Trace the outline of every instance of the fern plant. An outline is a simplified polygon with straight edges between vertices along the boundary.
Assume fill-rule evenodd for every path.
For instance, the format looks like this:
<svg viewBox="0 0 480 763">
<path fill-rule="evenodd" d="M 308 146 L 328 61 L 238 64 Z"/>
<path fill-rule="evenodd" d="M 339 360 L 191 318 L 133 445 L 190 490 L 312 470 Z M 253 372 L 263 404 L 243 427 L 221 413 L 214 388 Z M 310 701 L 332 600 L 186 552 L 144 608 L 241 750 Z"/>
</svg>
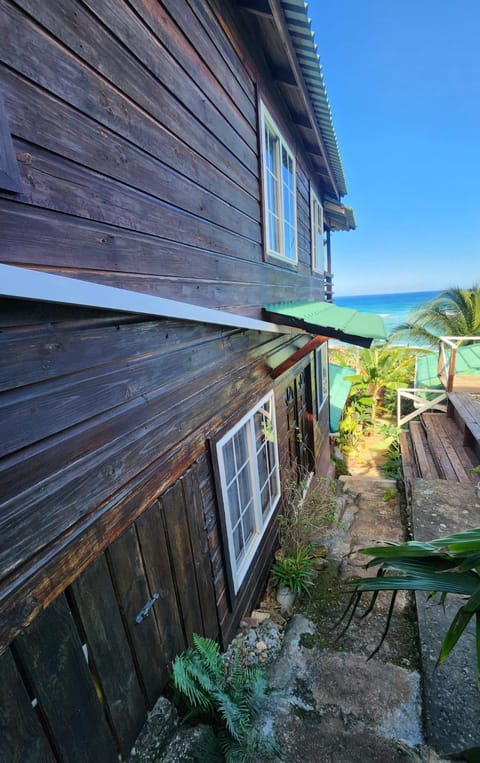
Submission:
<svg viewBox="0 0 480 763">
<path fill-rule="evenodd" d="M 265 735 L 253 726 L 253 721 L 265 705 L 267 686 L 263 671 L 255 667 L 243 668 L 240 663 L 240 654 L 236 655 L 231 665 L 227 668 L 219 646 L 215 641 L 193 634 L 193 646 L 177 656 L 173 664 L 173 683 L 178 696 L 188 708 L 185 719 L 200 718 L 208 720 L 213 726 L 214 731 L 213 746 L 208 749 L 198 750 L 197 755 L 202 762 L 225 759 L 228 763 L 247 763 L 255 761 L 262 755 L 265 760 L 279 754 L 273 735 Z"/>
</svg>

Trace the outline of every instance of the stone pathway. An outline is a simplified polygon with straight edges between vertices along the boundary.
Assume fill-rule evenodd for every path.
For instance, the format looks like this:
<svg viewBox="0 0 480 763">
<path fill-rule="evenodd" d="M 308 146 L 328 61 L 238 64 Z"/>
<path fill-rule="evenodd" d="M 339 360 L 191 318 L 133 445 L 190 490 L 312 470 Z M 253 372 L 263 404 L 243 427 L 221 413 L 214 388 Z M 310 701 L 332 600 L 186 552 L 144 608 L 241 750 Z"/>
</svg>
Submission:
<svg viewBox="0 0 480 763">
<path fill-rule="evenodd" d="M 475 627 L 472 621 L 448 658 L 442 666 L 435 668 L 442 641 L 458 608 L 464 601 L 458 596 L 448 595 L 445 609 L 435 600 L 427 601 L 426 594 L 419 592 L 417 604 L 425 699 L 424 711 L 426 730 L 430 743 L 437 749 L 449 754 L 476 747 L 476 756 L 469 759 L 480 762 L 480 696 L 476 684 L 476 668 Z M 412 500 L 414 507 L 414 536 L 416 540 L 423 541 L 463 531 L 480 525 L 480 501 L 475 494 L 475 484 L 449 482 L 444 480 L 426 480 L 416 479 L 412 486 Z"/>
<path fill-rule="evenodd" d="M 272 692 L 261 722 L 266 731 L 274 730 L 282 751 L 282 759 L 299 763 L 393 763 L 404 761 L 416 763 L 438 763 L 445 760 L 423 742 L 419 645 L 413 599 L 404 593 L 399 597 L 388 635 L 380 649 L 372 659 L 366 660 L 380 642 L 389 605 L 389 594 L 381 594 L 373 612 L 361 620 L 362 609 L 353 619 L 346 633 L 338 640 L 339 628 L 332 630 L 332 625 L 342 617 L 348 599 L 344 581 L 364 574 L 365 557 L 358 553 L 358 548 L 375 544 L 379 540 L 404 540 L 405 521 L 394 481 L 361 477 L 343 477 L 340 481 L 341 520 L 329 533 L 312 538 L 316 544 L 327 546 L 328 564 L 319 574 L 314 594 L 309 601 L 301 602 L 298 612 L 288 622 L 280 653 L 268 669 Z M 460 669 L 449 674 L 450 687 L 437 687 L 433 710 L 427 708 L 427 727 L 437 749 L 445 752 L 462 749 L 462 741 L 469 747 L 476 736 L 457 734 L 467 717 L 477 718 L 478 695 L 456 705 L 455 685 L 464 680 Z M 144 756 L 141 746 L 131 761 L 167 763 L 191 759 L 203 729 L 182 728 L 163 756 L 157 745 Z M 244 650 L 246 661 L 269 650 L 276 654 L 282 633 L 267 620 L 262 626 L 249 630 L 247 621 L 238 646 Z M 444 725 L 451 742 L 450 746 L 432 735 L 431 712 L 437 719 L 437 730 Z M 426 524 L 427 507 L 419 525 L 430 538 L 441 533 Z M 428 642 L 430 633 L 439 623 L 426 622 L 422 641 Z M 430 640 L 431 657 L 436 650 L 435 642 Z"/>
<path fill-rule="evenodd" d="M 390 596 L 382 594 L 373 613 L 363 620 L 356 616 L 343 638 L 336 642 L 337 631 L 332 632 L 331 625 L 343 612 L 348 599 L 343 585 L 348 578 L 365 574 L 363 567 L 366 558 L 356 552 L 359 547 L 373 545 L 379 538 L 379 528 L 384 539 L 403 540 L 404 534 L 399 497 L 393 480 L 343 477 L 343 508 L 340 527 L 335 528 L 330 537 L 314 538 L 317 543 L 323 542 L 328 548 L 329 567 L 319 576 L 315 594 L 306 609 L 310 619 L 298 614 L 289 623 L 279 659 L 270 667 L 269 678 L 273 691 L 271 702 L 272 712 L 266 714 L 264 721 L 274 727 L 286 760 L 329 763 L 350 763 L 357 760 L 373 763 L 393 763 L 397 761 L 438 761 L 436 754 L 423 745 L 421 714 L 420 678 L 418 671 L 418 647 L 411 600 L 404 595 L 393 619 L 388 637 L 375 657 L 366 661 L 379 642 L 384 629 Z"/>
</svg>

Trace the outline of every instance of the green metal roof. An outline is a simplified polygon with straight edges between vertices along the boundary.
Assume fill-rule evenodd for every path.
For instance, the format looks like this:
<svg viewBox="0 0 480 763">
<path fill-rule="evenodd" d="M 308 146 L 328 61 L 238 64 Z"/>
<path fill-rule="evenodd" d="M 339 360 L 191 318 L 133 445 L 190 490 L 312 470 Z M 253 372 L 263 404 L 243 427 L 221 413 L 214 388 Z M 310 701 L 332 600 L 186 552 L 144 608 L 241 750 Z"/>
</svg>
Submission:
<svg viewBox="0 0 480 763">
<path fill-rule="evenodd" d="M 330 432 L 338 432 L 339 423 L 353 382 L 345 380 L 345 377 L 351 377 L 353 373 L 352 368 L 336 365 L 338 364 L 329 363 L 329 395 L 330 417 Z"/>
<path fill-rule="evenodd" d="M 374 339 L 385 340 L 387 336 L 383 318 L 378 315 L 354 310 L 349 308 L 341 307 L 323 301 L 313 302 L 300 301 L 288 303 L 271 304 L 264 307 L 264 311 L 268 319 L 281 324 L 293 326 L 317 334 L 364 347 L 369 347 Z"/>
<path fill-rule="evenodd" d="M 415 387 L 420 388 L 433 388 L 431 389 L 444 388 L 438 376 L 438 353 L 430 353 L 422 355 L 418 355 L 416 363 L 415 383 Z M 480 345 L 474 345 L 460 346 L 457 352 L 455 368 L 455 375 L 467 375 L 480 376 Z"/>
<path fill-rule="evenodd" d="M 347 188 L 329 103 L 314 35 L 311 26 L 311 20 L 308 16 L 308 7 L 304 0 L 281 0 L 280 4 L 284 12 L 286 23 L 304 78 L 308 93 L 327 154 L 327 158 L 334 175 L 340 196 L 346 195 Z"/>
</svg>

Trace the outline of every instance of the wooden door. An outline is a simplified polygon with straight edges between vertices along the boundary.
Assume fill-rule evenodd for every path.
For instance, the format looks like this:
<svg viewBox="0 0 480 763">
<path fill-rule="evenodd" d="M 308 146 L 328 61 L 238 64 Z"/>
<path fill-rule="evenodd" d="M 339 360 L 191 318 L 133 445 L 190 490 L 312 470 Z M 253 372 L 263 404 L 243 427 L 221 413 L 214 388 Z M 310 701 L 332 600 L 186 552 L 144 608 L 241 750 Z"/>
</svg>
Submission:
<svg viewBox="0 0 480 763">
<path fill-rule="evenodd" d="M 119 753 L 126 758 L 151 708 L 169 680 L 172 659 L 192 641 L 193 631 L 212 638 L 218 637 L 218 621 L 200 488 L 195 467 L 183 475 L 145 511 L 12 643 L 9 650 L 0 657 L 0 701 L 0 761 L 27 763 L 37 761 L 70 763 L 117 763 Z"/>
<path fill-rule="evenodd" d="M 287 388 L 285 398 L 287 418 L 287 423 L 290 463 L 291 467 L 295 470 L 298 482 L 304 479 L 313 469 L 314 464 L 313 443 L 312 408 L 311 369 L 309 362 L 295 377 Z"/>
</svg>

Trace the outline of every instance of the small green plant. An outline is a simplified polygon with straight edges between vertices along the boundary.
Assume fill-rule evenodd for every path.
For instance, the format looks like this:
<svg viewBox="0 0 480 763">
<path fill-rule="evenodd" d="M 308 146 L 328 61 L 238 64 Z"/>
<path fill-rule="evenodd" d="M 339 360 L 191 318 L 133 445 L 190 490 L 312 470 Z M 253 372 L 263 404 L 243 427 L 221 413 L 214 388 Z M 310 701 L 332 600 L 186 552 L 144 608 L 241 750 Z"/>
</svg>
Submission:
<svg viewBox="0 0 480 763">
<path fill-rule="evenodd" d="M 311 546 L 298 551 L 295 555 L 280 556 L 274 563 L 272 567 L 272 580 L 279 588 L 286 587 L 296 594 L 305 593 L 310 593 L 310 588 L 314 585 L 313 580 L 314 569 Z"/>
<path fill-rule="evenodd" d="M 398 496 L 398 490 L 394 489 L 387 488 L 384 492 L 384 501 L 388 501 L 387 502 L 392 500 Z"/>
<path fill-rule="evenodd" d="M 228 763 L 252 763 L 260 758 L 267 760 L 278 756 L 278 749 L 273 735 L 263 733 L 253 725 L 254 720 L 266 703 L 267 685 L 264 673 L 259 667 L 241 667 L 239 653 L 234 659 L 232 664 L 227 668 L 218 644 L 212 640 L 193 634 L 193 646 L 175 658 L 172 669 L 173 681 L 177 696 L 187 709 L 185 720 L 193 718 L 207 720 L 214 726 L 213 749 L 198 751 L 198 760 L 203 763 L 207 760 L 224 760 Z"/>
</svg>

